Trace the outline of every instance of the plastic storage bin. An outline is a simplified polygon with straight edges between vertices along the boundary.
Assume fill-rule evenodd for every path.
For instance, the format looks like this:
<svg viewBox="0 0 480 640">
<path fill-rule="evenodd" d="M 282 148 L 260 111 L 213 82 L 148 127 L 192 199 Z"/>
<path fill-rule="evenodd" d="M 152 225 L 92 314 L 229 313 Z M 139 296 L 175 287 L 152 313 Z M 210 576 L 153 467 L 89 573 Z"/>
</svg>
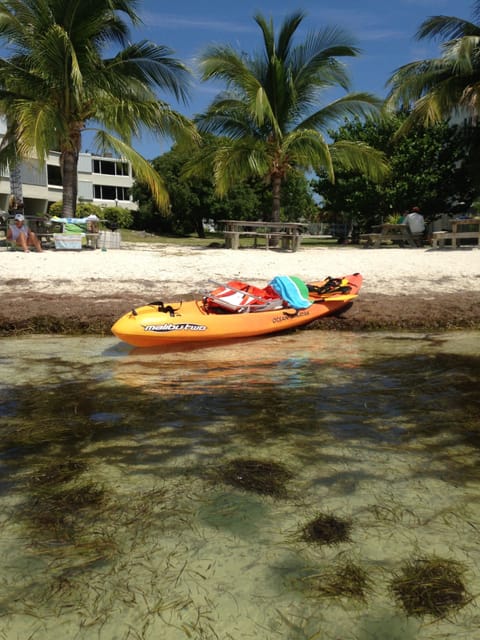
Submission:
<svg viewBox="0 0 480 640">
<path fill-rule="evenodd" d="M 82 250 L 82 234 L 54 234 L 54 239 L 55 249 L 66 250 Z"/>
<path fill-rule="evenodd" d="M 97 244 L 98 248 L 103 249 L 120 249 L 121 236 L 119 231 L 100 231 L 98 236 L 98 240 Z"/>
</svg>

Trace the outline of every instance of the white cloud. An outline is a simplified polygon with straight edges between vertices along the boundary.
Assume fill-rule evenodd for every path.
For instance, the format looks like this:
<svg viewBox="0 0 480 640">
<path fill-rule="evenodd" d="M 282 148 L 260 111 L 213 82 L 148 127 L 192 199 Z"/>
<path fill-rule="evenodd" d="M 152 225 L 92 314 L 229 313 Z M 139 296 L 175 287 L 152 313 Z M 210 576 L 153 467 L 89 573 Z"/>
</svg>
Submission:
<svg viewBox="0 0 480 640">
<path fill-rule="evenodd" d="M 211 31 L 217 31 L 221 33 L 231 32 L 232 33 L 250 33 L 259 29 L 255 24 L 241 24 L 237 22 L 195 18 L 189 18 L 172 14 L 166 14 L 146 11 L 142 13 L 142 19 L 146 27 L 169 29 L 181 29 Z"/>
</svg>

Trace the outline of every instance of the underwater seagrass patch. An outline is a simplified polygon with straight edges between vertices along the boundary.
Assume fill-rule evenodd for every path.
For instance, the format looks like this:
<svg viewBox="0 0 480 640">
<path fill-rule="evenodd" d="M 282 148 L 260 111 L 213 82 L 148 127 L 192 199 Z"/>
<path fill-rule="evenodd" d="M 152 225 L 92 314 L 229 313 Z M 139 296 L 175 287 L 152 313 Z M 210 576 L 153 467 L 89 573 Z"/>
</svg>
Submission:
<svg viewBox="0 0 480 640">
<path fill-rule="evenodd" d="M 270 495 L 276 497 L 283 497 L 287 493 L 285 484 L 292 477 L 292 473 L 284 466 L 273 461 L 264 461 L 253 459 L 236 458 L 230 461 L 225 464 L 220 468 L 219 473 L 220 480 L 229 485 L 249 491 L 264 495 Z"/>
<path fill-rule="evenodd" d="M 301 530 L 301 536 L 305 541 L 324 545 L 333 545 L 350 541 L 350 535 L 352 527 L 352 523 L 350 520 L 339 518 L 331 514 L 319 514 L 305 525 Z"/>
<path fill-rule="evenodd" d="M 435 557 L 430 558 L 416 558 L 408 561 L 394 577 L 390 586 L 395 598 L 408 615 L 422 616 L 429 615 L 439 618 L 462 608 L 470 599 L 463 581 L 464 568 L 459 562 Z"/>
<path fill-rule="evenodd" d="M 63 537 L 72 530 L 75 525 L 86 521 L 87 515 L 95 516 L 99 507 L 105 503 L 107 498 L 105 490 L 94 483 L 90 483 L 60 491 L 41 491 L 32 496 L 25 506 L 23 515 L 31 527 L 41 532 Z"/>
<path fill-rule="evenodd" d="M 305 580 L 308 587 L 309 594 L 315 597 L 338 598 L 348 598 L 366 602 L 366 597 L 371 588 L 371 582 L 365 569 L 358 564 L 348 560 L 343 563 L 324 570 L 319 574 L 310 576 Z"/>
<path fill-rule="evenodd" d="M 72 460 L 68 460 L 55 464 L 43 465 L 32 473 L 29 479 L 29 484 L 32 488 L 50 485 L 57 485 L 61 483 L 67 483 L 86 470 L 88 465 L 85 462 Z"/>
</svg>

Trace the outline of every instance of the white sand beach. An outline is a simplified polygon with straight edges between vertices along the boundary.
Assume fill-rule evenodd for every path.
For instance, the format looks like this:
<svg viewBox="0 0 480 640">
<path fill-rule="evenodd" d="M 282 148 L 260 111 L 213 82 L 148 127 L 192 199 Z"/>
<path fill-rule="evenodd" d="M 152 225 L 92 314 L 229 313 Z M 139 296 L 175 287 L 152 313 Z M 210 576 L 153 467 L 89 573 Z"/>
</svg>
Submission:
<svg viewBox="0 0 480 640">
<path fill-rule="evenodd" d="M 334 277 L 355 272 L 363 273 L 365 293 L 389 293 L 395 295 L 424 295 L 470 291 L 480 292 L 480 250 L 476 248 L 448 249 L 443 250 L 395 248 L 368 249 L 357 247 L 305 247 L 294 253 L 273 250 L 255 249 L 230 250 L 222 248 L 181 247 L 173 245 L 125 245 L 121 249 L 70 251 L 47 250 L 40 254 L 5 251 L 0 252 L 0 291 L 2 295 L 34 292 L 38 293 L 88 295 L 112 294 L 117 292 L 148 293 L 158 292 L 165 296 L 181 295 L 195 291 L 201 293 L 212 288 L 212 283 L 239 279 L 263 286 L 276 275 L 295 275 L 308 281 L 328 276 Z"/>
</svg>

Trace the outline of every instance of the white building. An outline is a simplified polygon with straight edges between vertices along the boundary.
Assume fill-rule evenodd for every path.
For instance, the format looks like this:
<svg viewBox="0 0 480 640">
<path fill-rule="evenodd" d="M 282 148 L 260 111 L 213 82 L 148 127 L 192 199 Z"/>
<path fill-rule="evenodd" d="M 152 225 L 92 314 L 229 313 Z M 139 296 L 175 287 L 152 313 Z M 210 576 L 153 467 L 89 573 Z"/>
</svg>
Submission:
<svg viewBox="0 0 480 640">
<path fill-rule="evenodd" d="M 100 156 L 81 152 L 78 164 L 78 201 L 91 202 L 102 207 L 117 206 L 137 211 L 137 204 L 133 202 L 130 193 L 134 180 L 130 163 L 118 158 Z M 21 164 L 21 174 L 23 189 L 24 210 L 27 215 L 47 213 L 49 205 L 62 199 L 62 186 L 60 172 L 60 153 L 51 151 L 43 167 L 36 159 L 23 160 Z M 0 173 L 0 210 L 7 211 L 10 194 L 10 178 L 8 169 Z M 0 136 L 5 133 L 5 124 L 0 121 Z"/>
</svg>

